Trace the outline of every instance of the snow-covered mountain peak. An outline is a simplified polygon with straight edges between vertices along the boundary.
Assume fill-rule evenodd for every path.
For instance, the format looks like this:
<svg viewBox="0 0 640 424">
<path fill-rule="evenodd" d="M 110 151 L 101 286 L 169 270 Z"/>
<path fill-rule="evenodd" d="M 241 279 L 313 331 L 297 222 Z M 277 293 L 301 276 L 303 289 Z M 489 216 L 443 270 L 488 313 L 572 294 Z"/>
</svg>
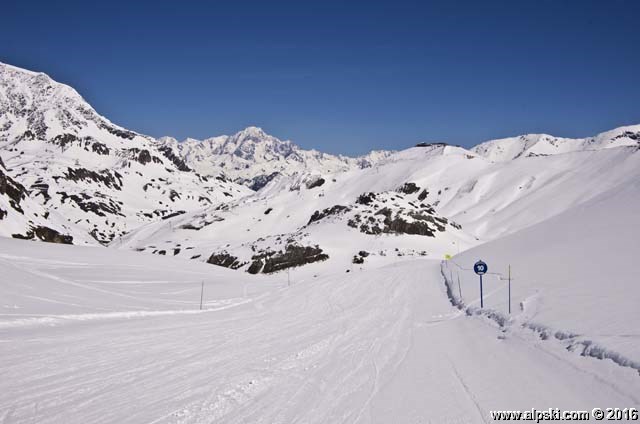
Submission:
<svg viewBox="0 0 640 424">
<path fill-rule="evenodd" d="M 601 133 L 593 137 L 581 138 L 574 139 L 570 138 L 557 137 L 547 134 L 531 134 L 486 141 L 476 146 L 470 150 L 494 162 L 507 161 L 523 157 L 545 156 L 579 151 L 598 150 L 614 147 L 640 145 L 640 125 L 621 127 Z"/>
</svg>

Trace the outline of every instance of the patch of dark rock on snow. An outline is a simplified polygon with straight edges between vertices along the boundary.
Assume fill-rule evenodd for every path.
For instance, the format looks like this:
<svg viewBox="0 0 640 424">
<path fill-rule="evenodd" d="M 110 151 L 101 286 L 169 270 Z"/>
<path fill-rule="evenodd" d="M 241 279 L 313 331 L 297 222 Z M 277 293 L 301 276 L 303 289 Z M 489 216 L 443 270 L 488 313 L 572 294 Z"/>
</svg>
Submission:
<svg viewBox="0 0 640 424">
<path fill-rule="evenodd" d="M 27 192 L 25 188 L 19 183 L 15 181 L 7 175 L 0 169 L 0 194 L 3 194 L 9 197 L 9 202 L 12 208 L 22 214 L 25 214 L 20 205 L 21 201 L 25 199 Z"/>
<path fill-rule="evenodd" d="M 106 202 L 90 200 L 92 197 L 85 193 L 81 193 L 78 195 L 74 194 L 70 195 L 64 192 L 56 192 L 62 196 L 61 203 L 63 203 L 68 199 L 72 200 L 82 210 L 86 212 L 91 212 L 99 216 L 105 217 L 107 213 L 122 216 L 126 216 L 121 213 L 121 206 L 113 200 L 105 198 Z M 104 195 L 100 196 L 99 193 L 95 193 L 93 198 L 104 197 Z"/>
<path fill-rule="evenodd" d="M 175 154 L 173 150 L 168 146 L 159 146 L 158 149 L 161 153 L 175 165 L 178 170 L 185 172 L 191 172 L 192 170 L 179 156 Z"/>
<path fill-rule="evenodd" d="M 64 175 L 65 179 L 77 182 L 80 181 L 91 181 L 100 184 L 102 184 L 109 188 L 113 188 L 117 190 L 122 190 L 122 175 L 115 171 L 112 173 L 108 170 L 102 170 L 99 172 L 92 171 L 84 168 L 72 168 L 68 167 L 67 171 Z M 62 177 L 57 176 L 53 179 L 56 180 Z"/>
<path fill-rule="evenodd" d="M 357 198 L 356 202 L 357 204 L 368 205 L 372 204 L 376 197 L 375 193 L 371 192 L 369 193 L 362 194 Z"/>
<path fill-rule="evenodd" d="M 264 215 L 267 215 L 274 209 L 270 207 L 270 209 L 269 207 L 266 211 L 265 209 Z"/>
<path fill-rule="evenodd" d="M 321 211 L 315 211 L 310 218 L 307 224 L 308 225 L 312 223 L 320 220 L 328 216 L 332 215 L 336 215 L 342 213 L 347 212 L 351 210 L 349 207 L 340 205 L 335 205 L 330 208 L 326 208 Z"/>
<path fill-rule="evenodd" d="M 207 261 L 207 263 L 228 268 L 234 269 L 234 270 L 246 265 L 246 262 L 240 262 L 236 256 L 230 255 L 228 252 L 224 251 L 223 252 L 217 253 L 212 254 Z"/>
<path fill-rule="evenodd" d="M 73 236 L 61 234 L 57 231 L 47 227 L 42 226 L 38 226 L 30 229 L 25 235 L 17 234 L 12 235 L 13 238 L 22 239 L 26 239 L 31 240 L 35 238 L 45 242 L 55 243 L 62 244 L 72 244 L 73 240 Z"/>
<path fill-rule="evenodd" d="M 128 157 L 140 163 L 140 164 L 145 165 L 152 162 L 161 164 L 162 160 L 156 156 L 152 156 L 150 152 L 146 149 L 132 148 L 128 148 L 127 151 Z"/>
<path fill-rule="evenodd" d="M 164 220 L 178 216 L 186 213 L 187 212 L 183 210 L 179 210 L 179 211 L 174 212 L 167 215 L 161 218 L 162 219 Z"/>
<path fill-rule="evenodd" d="M 325 182 L 325 180 L 321 177 L 316 177 L 310 179 L 306 181 L 305 186 L 306 184 L 307 189 L 311 189 L 322 186 Z"/>
<path fill-rule="evenodd" d="M 399 192 L 409 195 L 417 192 L 421 189 L 416 184 L 412 182 L 408 182 L 398 189 Z"/>
<path fill-rule="evenodd" d="M 264 187 L 275 178 L 281 174 L 278 172 L 272 172 L 274 173 L 261 175 L 256 176 L 251 179 L 235 179 L 237 183 L 244 185 L 248 187 L 254 191 L 258 191 Z"/>
<path fill-rule="evenodd" d="M 418 200 L 421 201 L 422 201 L 427 198 L 428 194 L 429 194 L 427 190 L 425 189 L 423 189 L 421 193 L 418 196 Z"/>
<path fill-rule="evenodd" d="M 286 246 L 285 251 L 277 251 L 279 252 L 267 251 L 251 257 L 253 261 L 248 270 L 249 273 L 256 274 L 260 272 L 267 273 L 271 273 L 283 270 L 291 267 L 295 267 L 326 260 L 330 257 L 318 246 L 303 246 L 292 244 Z"/>
</svg>

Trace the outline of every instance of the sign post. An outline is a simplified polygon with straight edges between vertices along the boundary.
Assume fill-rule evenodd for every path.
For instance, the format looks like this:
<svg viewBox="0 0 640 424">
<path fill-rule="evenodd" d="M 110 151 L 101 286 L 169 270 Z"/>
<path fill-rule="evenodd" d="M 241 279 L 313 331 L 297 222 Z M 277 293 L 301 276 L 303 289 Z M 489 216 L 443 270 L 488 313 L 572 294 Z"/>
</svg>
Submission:
<svg viewBox="0 0 640 424">
<path fill-rule="evenodd" d="M 487 272 L 488 268 L 487 264 L 481 260 L 478 260 L 474 265 L 474 271 L 480 278 L 480 292 L 481 308 L 483 308 L 483 275 Z"/>
<path fill-rule="evenodd" d="M 200 306 L 200 310 L 202 310 L 203 296 L 204 285 L 204 281 L 202 281 L 201 286 L 201 291 Z"/>
<path fill-rule="evenodd" d="M 508 294 L 509 298 L 508 307 L 509 314 L 511 314 L 511 268 L 509 264 L 508 271 Z"/>
</svg>

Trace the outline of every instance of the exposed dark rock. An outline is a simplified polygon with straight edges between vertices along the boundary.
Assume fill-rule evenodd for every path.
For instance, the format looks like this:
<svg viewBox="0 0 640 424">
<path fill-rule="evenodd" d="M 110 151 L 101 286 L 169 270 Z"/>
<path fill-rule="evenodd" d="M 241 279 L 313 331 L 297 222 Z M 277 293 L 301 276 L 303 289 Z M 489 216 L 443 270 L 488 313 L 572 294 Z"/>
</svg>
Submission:
<svg viewBox="0 0 640 424">
<path fill-rule="evenodd" d="M 116 171 L 104 170 L 97 172 L 82 168 L 72 168 L 68 167 L 67 171 L 64 175 L 64 179 L 75 181 L 90 181 L 105 185 L 106 187 L 118 190 L 122 190 L 122 175 Z M 56 176 L 54 180 L 61 178 L 62 177 Z"/>
<path fill-rule="evenodd" d="M 447 145 L 446 143 L 438 142 L 432 143 L 426 142 L 422 142 L 417 144 L 416 143 L 415 147 L 443 147 Z"/>
<path fill-rule="evenodd" d="M 257 274 L 261 272 L 263 268 L 264 264 L 262 259 L 255 259 L 251 264 L 248 269 L 247 272 L 251 274 Z"/>
<path fill-rule="evenodd" d="M 2 209 L 0 209 L 0 220 L 4 219 L 7 216 L 8 212 Z"/>
<path fill-rule="evenodd" d="M 174 202 L 176 198 L 180 199 L 180 197 L 179 193 L 172 189 L 170 192 L 169 197 L 172 202 Z"/>
<path fill-rule="evenodd" d="M 305 183 L 307 189 L 311 189 L 322 186 L 325 182 L 324 178 L 318 177 L 317 178 L 313 178 L 309 180 Z"/>
<path fill-rule="evenodd" d="M 416 184 L 412 182 L 407 182 L 409 183 L 405 183 L 402 187 L 400 187 L 398 191 L 405 194 L 412 194 L 417 192 L 421 189 Z"/>
<path fill-rule="evenodd" d="M 237 183 L 245 185 L 251 189 L 251 190 L 258 191 L 264 187 L 281 173 L 278 172 L 272 172 L 274 173 L 261 175 L 256 176 L 251 179 L 237 179 L 236 181 Z"/>
<path fill-rule="evenodd" d="M 328 216 L 332 215 L 336 215 L 342 213 L 347 212 L 351 210 L 349 207 L 340 205 L 334 205 L 333 207 L 325 209 L 321 211 L 315 211 L 312 215 L 307 225 L 311 224 L 313 222 L 318 221 Z"/>
<path fill-rule="evenodd" d="M 108 147 L 106 145 L 99 142 L 93 142 L 91 146 L 92 151 L 97 154 L 102 155 L 108 155 L 110 151 Z"/>
<path fill-rule="evenodd" d="M 101 122 L 99 126 L 101 129 L 105 129 L 106 130 L 110 133 L 120 138 L 132 140 L 136 135 L 134 132 L 122 129 L 116 128 L 115 126 L 109 125 L 103 122 Z"/>
<path fill-rule="evenodd" d="M 107 214 L 113 214 L 125 217 L 121 212 L 121 208 L 118 203 L 111 199 L 106 199 L 104 195 L 101 196 L 95 192 L 93 197 L 85 193 L 81 193 L 78 195 L 74 194 L 70 195 L 64 192 L 57 192 L 62 196 L 61 203 L 64 203 L 68 198 L 72 201 L 85 212 L 90 212 L 103 217 Z M 101 197 L 105 198 L 105 201 L 93 200 L 89 200 L 99 198 Z"/>
<path fill-rule="evenodd" d="M 376 197 L 375 193 L 369 192 L 371 193 L 362 194 L 357 198 L 356 202 L 357 204 L 368 205 L 372 204 Z"/>
<path fill-rule="evenodd" d="M 192 171 L 184 161 L 179 156 L 175 154 L 171 147 L 167 146 L 161 146 L 157 148 L 161 153 L 175 165 L 177 169 L 181 171 L 188 172 Z"/>
<path fill-rule="evenodd" d="M 363 257 L 367 257 L 371 254 L 369 252 L 365 251 L 359 251 L 358 254 L 359 256 Z"/>
<path fill-rule="evenodd" d="M 352 263 L 355 264 L 363 264 L 364 262 L 365 261 L 363 257 L 354 255 L 352 259 Z"/>
<path fill-rule="evenodd" d="M 152 162 L 161 164 L 162 160 L 156 156 L 152 156 L 148 150 L 144 149 L 135 148 L 127 149 L 127 153 L 128 157 L 140 163 L 140 164 L 145 165 Z"/>
<path fill-rule="evenodd" d="M 64 150 L 67 146 L 68 145 L 75 143 L 79 144 L 79 140 L 78 137 L 72 134 L 64 133 L 66 134 L 61 134 L 56 136 L 52 139 L 51 139 L 50 143 L 54 144 L 60 147 Z"/>
<path fill-rule="evenodd" d="M 72 244 L 73 236 L 60 234 L 58 231 L 42 226 L 37 226 L 34 231 L 36 236 L 42 241 L 54 243 L 67 244 Z"/>
<path fill-rule="evenodd" d="M 273 273 L 287 268 L 301 266 L 307 264 L 325 260 L 329 258 L 328 254 L 323 253 L 322 249 L 317 246 L 301 246 L 293 244 L 288 244 L 284 252 L 274 252 L 268 251 L 252 257 L 253 262 L 250 268 L 257 273 L 257 269 L 263 264 L 262 273 Z"/>
<path fill-rule="evenodd" d="M 245 265 L 246 263 L 240 262 L 236 256 L 231 255 L 225 251 L 221 252 L 212 254 L 207 261 L 207 263 L 233 269 L 237 269 Z"/>
<path fill-rule="evenodd" d="M 270 207 L 271 208 L 266 209 L 264 213 L 266 215 L 267 215 L 274 209 Z"/>
<path fill-rule="evenodd" d="M 193 222 L 184 224 L 178 227 L 178 228 L 182 229 L 195 230 L 199 230 L 215 222 L 225 221 L 223 217 L 214 216 L 209 219 L 203 219 L 197 222 Z"/>
<path fill-rule="evenodd" d="M 418 196 L 418 200 L 421 201 L 422 201 L 427 198 L 428 194 L 429 194 L 427 190 L 425 189 L 423 189 L 421 193 Z"/>
<path fill-rule="evenodd" d="M 616 139 L 623 138 L 627 138 L 640 142 L 640 132 L 634 133 L 629 131 L 626 131 L 613 138 L 614 140 Z"/>
<path fill-rule="evenodd" d="M 3 194 L 9 197 L 9 202 L 13 209 L 14 209 L 22 214 L 24 214 L 20 204 L 22 200 L 26 198 L 27 193 L 26 189 L 22 185 L 11 178 L 7 175 L 0 169 L 0 194 Z"/>
<path fill-rule="evenodd" d="M 187 213 L 185 212 L 187 211 L 181 210 L 174 212 L 162 217 L 163 221 L 164 220 Z"/>
<path fill-rule="evenodd" d="M 73 237 L 69 235 L 64 235 L 55 230 L 47 227 L 39 226 L 29 229 L 25 235 L 17 234 L 12 234 L 12 238 L 33 240 L 36 236 L 40 240 L 46 242 L 56 243 L 63 244 L 72 244 Z"/>
<path fill-rule="evenodd" d="M 44 203 L 46 204 L 51 198 L 48 192 L 49 186 L 47 183 L 43 182 L 43 180 L 39 178 L 36 182 L 31 185 L 30 189 L 33 195 L 33 196 L 42 195 L 44 199 Z"/>
<path fill-rule="evenodd" d="M 384 231 L 393 233 L 406 234 L 422 235 L 426 236 L 435 237 L 435 234 L 432 228 L 426 222 L 420 221 L 415 221 L 410 223 L 406 221 L 399 217 L 394 217 L 387 225 Z"/>
</svg>

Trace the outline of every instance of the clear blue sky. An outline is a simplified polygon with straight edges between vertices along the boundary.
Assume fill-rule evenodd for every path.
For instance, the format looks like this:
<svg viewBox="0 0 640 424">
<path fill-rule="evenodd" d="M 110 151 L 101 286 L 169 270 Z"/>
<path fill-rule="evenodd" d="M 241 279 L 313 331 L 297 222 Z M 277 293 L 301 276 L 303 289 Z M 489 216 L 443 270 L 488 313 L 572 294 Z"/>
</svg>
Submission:
<svg viewBox="0 0 640 424">
<path fill-rule="evenodd" d="M 290 139 L 303 147 L 348 154 L 362 153 L 374 148 L 404 148 L 421 141 L 441 141 L 470 146 L 487 139 L 533 132 L 545 132 L 563 136 L 585 136 L 625 124 L 640 123 L 640 1 L 473 1 L 411 2 L 286 1 L 196 1 L 115 1 L 95 2 L 5 1 L 0 9 L 0 61 L 47 73 L 57 80 L 74 86 L 98 111 L 120 125 L 149 135 L 202 138 L 236 131 L 253 124 L 280 138 Z"/>
</svg>

